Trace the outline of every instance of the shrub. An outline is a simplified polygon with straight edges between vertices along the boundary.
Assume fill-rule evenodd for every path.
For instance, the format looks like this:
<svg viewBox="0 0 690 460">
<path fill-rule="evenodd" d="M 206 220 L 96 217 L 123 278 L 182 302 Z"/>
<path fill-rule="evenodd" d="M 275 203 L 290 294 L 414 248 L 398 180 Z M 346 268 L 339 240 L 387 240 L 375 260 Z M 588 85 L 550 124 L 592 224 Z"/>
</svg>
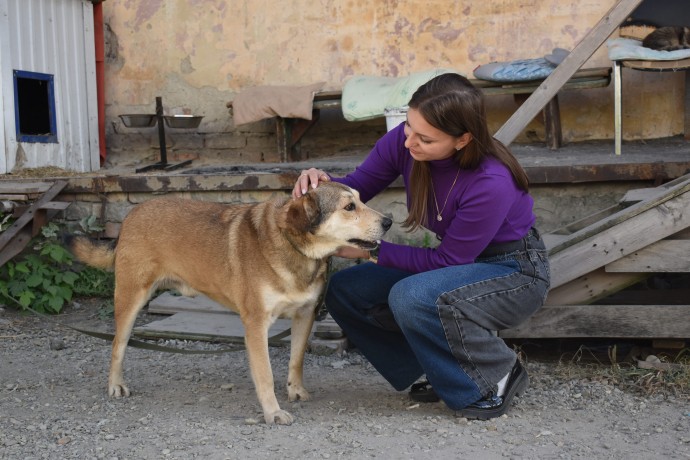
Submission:
<svg viewBox="0 0 690 460">
<path fill-rule="evenodd" d="M 14 260 L 8 262 L 0 268 L 0 302 L 17 305 L 23 310 L 31 309 L 43 313 L 59 313 L 72 298 L 75 293 L 79 295 L 111 295 L 113 283 L 111 274 L 88 267 L 80 270 L 75 269 L 73 256 L 58 241 L 58 225 L 52 222 L 42 228 L 40 236 L 31 241 L 30 248 Z"/>
</svg>

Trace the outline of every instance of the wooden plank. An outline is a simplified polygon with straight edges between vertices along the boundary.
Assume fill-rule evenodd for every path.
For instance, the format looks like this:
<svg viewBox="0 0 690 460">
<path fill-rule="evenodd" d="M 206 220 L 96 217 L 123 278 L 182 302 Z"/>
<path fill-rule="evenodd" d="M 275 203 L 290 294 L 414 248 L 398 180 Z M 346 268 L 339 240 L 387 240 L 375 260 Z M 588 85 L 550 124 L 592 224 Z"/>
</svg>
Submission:
<svg viewBox="0 0 690 460">
<path fill-rule="evenodd" d="M 690 272 L 690 240 L 661 240 L 632 253 L 605 266 L 605 270 L 610 273 L 619 272 L 642 272 L 653 273 L 657 272 L 661 273 L 672 272 Z"/>
<path fill-rule="evenodd" d="M 653 71 L 670 70 L 678 71 L 685 70 L 690 67 L 690 58 L 678 60 L 622 60 L 618 62 L 624 67 L 639 70 L 649 70 Z"/>
<path fill-rule="evenodd" d="M 35 212 L 58 195 L 67 184 L 68 181 L 60 180 L 54 183 L 48 190 L 23 213 L 13 224 L 0 235 L 0 251 L 28 224 L 33 220 Z"/>
<path fill-rule="evenodd" d="M 617 204 L 570 223 L 550 233 L 552 235 L 564 235 L 569 236 L 591 225 L 595 224 L 604 219 L 623 209 L 621 205 Z M 559 242 L 560 245 L 564 246 L 571 241 L 569 238 L 562 238 Z M 549 249 L 556 247 L 556 245 L 546 247 Z"/>
<path fill-rule="evenodd" d="M 673 187 L 660 196 L 626 208 L 600 221 L 574 233 L 565 241 L 551 248 L 549 252 L 552 269 L 552 284 L 554 288 L 662 239 L 687 228 L 690 224 L 690 213 L 683 212 L 690 203 L 690 176 L 686 175 L 684 181 Z"/>
<path fill-rule="evenodd" d="M 521 94 L 533 94 L 539 87 L 539 80 L 528 84 L 504 84 L 501 86 L 485 86 L 479 85 L 485 95 L 498 95 Z M 610 82 L 609 78 L 599 78 L 597 79 L 574 80 L 570 80 L 559 90 L 579 90 L 599 88 L 608 86 Z M 549 100 L 552 100 L 558 95 L 556 94 Z M 548 101 L 543 105 L 547 105 Z"/>
<path fill-rule="evenodd" d="M 637 189 L 628 190 L 624 196 L 620 201 L 622 203 L 633 204 L 642 201 L 650 199 L 662 192 L 656 187 L 647 188 Z"/>
<path fill-rule="evenodd" d="M 639 338 L 683 338 L 690 337 L 690 305 L 581 305 L 555 306 L 543 306 L 530 320 L 515 328 L 499 332 L 499 336 L 505 338 L 573 338 L 596 337 Z"/>
<path fill-rule="evenodd" d="M 556 150 L 560 148 L 562 144 L 562 132 L 560 116 L 560 111 L 558 97 L 554 96 L 546 105 L 543 111 L 546 137 L 546 144 L 549 149 Z"/>
<path fill-rule="evenodd" d="M 24 201 L 28 201 L 29 199 L 29 195 L 25 194 L 0 194 L 0 200 L 5 200 Z"/>
<path fill-rule="evenodd" d="M 607 273 L 602 267 L 579 277 L 569 282 L 557 287 L 553 287 L 548 293 L 545 304 L 550 305 L 569 305 L 588 304 L 604 298 L 625 288 L 633 285 L 647 278 L 650 275 L 642 273 Z"/>
<path fill-rule="evenodd" d="M 29 182 L 9 181 L 0 181 L 0 194 L 34 194 L 43 193 L 50 189 L 54 182 L 33 181 Z"/>
<path fill-rule="evenodd" d="M 165 292 L 150 301 L 148 305 L 148 313 L 172 315 L 181 312 L 194 312 L 205 313 L 228 314 L 236 314 L 228 308 L 220 304 L 201 294 L 195 297 L 175 295 L 169 292 Z"/>
<path fill-rule="evenodd" d="M 61 211 L 66 209 L 72 204 L 69 202 L 55 201 L 52 201 L 45 203 L 40 206 L 40 209 L 50 210 Z"/>
<path fill-rule="evenodd" d="M 606 40 L 628 17 L 643 0 L 619 0 L 585 36 L 556 68 L 540 85 L 537 89 L 528 99 L 506 122 L 497 132 L 494 137 L 506 145 L 510 144 L 526 127 L 529 123 L 558 92 L 563 86 Z"/>
<path fill-rule="evenodd" d="M 612 227 L 606 228 L 575 244 L 550 256 L 552 279 L 552 287 L 556 287 L 603 266 L 615 261 L 657 241 L 684 229 L 690 226 L 690 213 L 685 212 L 690 205 L 690 193 L 685 193 L 623 221 Z"/>
<path fill-rule="evenodd" d="M 32 228 L 28 226 L 21 228 L 15 232 L 12 239 L 4 246 L 0 252 L 0 266 L 2 266 L 21 252 L 31 240 L 32 236 Z"/>
<path fill-rule="evenodd" d="M 186 340 L 198 340 L 232 342 L 243 342 L 245 331 L 239 315 L 224 315 L 220 316 L 216 313 L 188 312 L 180 312 L 161 320 L 153 322 L 133 329 L 133 335 L 141 337 L 149 337 L 174 338 Z M 269 328 L 269 337 L 276 335 L 283 332 L 291 327 L 291 320 L 279 319 Z M 289 344 L 289 336 L 281 339 Z"/>
<path fill-rule="evenodd" d="M 617 204 L 609 207 L 566 225 L 549 233 L 555 235 L 571 235 L 590 226 L 595 224 L 599 225 L 603 220 L 626 208 L 643 201 L 649 201 L 647 207 L 651 207 L 657 203 L 663 202 L 675 188 L 679 187 L 682 189 L 690 179 L 690 175 L 686 174 L 662 185 L 657 187 L 653 187 L 629 190 Z M 573 238 L 569 239 L 560 239 L 561 243 L 568 243 L 562 245 L 556 251 L 573 243 Z"/>
</svg>

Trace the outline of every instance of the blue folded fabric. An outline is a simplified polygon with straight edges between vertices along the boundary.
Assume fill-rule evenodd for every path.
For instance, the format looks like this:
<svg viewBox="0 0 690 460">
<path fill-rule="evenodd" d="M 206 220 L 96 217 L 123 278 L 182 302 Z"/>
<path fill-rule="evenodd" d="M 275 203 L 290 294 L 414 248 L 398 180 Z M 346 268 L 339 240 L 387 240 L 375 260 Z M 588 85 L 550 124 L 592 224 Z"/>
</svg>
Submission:
<svg viewBox="0 0 690 460">
<path fill-rule="evenodd" d="M 545 58 L 535 58 L 529 59 L 516 60 L 508 62 L 495 62 L 479 66 L 473 72 L 475 78 L 492 81 L 503 82 L 511 82 L 537 80 L 545 78 L 557 67 Z"/>
</svg>

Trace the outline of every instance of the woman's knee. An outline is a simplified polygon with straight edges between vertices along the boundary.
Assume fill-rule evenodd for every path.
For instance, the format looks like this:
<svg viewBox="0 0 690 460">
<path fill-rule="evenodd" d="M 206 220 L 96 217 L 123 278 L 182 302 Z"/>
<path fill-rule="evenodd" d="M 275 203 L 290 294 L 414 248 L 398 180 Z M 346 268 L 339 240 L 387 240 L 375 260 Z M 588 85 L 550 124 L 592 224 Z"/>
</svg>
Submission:
<svg viewBox="0 0 690 460">
<path fill-rule="evenodd" d="M 419 307 L 423 301 L 419 297 L 419 292 L 415 287 L 413 282 L 409 279 L 404 279 L 395 284 L 390 291 L 388 298 L 389 305 L 394 314 L 396 320 L 402 327 L 407 323 L 414 323 L 416 320 L 414 314 L 419 312 Z"/>
</svg>

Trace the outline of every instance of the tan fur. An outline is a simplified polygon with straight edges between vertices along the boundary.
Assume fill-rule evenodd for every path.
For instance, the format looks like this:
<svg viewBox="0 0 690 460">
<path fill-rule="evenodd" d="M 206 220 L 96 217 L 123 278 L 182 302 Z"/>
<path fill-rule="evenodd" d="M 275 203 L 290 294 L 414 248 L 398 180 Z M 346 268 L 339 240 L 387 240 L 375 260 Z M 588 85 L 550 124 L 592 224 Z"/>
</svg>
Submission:
<svg viewBox="0 0 690 460">
<path fill-rule="evenodd" d="M 268 352 L 268 328 L 279 316 L 292 318 L 291 349 L 287 387 L 289 401 L 309 399 L 302 381 L 303 358 L 314 319 L 316 303 L 325 285 L 327 258 L 339 248 L 357 242 L 365 249 L 381 238 L 391 225 L 391 220 L 362 204 L 356 191 L 336 183 L 324 183 L 297 200 L 277 199 L 256 204 L 228 205 L 170 198 L 150 200 L 135 207 L 123 222 L 117 246 L 109 250 L 83 237 L 73 237 L 68 246 L 81 261 L 102 268 L 114 268 L 116 277 L 115 300 L 116 337 L 113 342 L 108 390 L 111 397 L 129 396 L 130 392 L 124 381 L 122 368 L 126 346 L 137 314 L 147 302 L 154 291 L 163 286 L 175 286 L 185 293 L 201 293 L 239 313 L 245 329 L 245 341 L 253 380 L 266 423 L 291 424 L 293 416 L 280 408 L 274 392 L 274 383 Z"/>
</svg>

